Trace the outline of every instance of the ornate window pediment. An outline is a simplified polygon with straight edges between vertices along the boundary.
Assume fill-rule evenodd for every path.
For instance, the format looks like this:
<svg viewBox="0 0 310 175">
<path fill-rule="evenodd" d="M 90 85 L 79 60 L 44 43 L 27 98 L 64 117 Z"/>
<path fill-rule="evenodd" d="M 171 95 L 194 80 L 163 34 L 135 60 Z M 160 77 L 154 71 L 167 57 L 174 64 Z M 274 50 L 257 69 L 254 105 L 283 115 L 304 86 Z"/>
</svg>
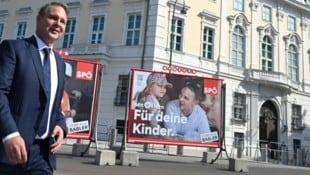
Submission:
<svg viewBox="0 0 310 175">
<path fill-rule="evenodd" d="M 230 24 L 231 28 L 231 30 L 234 26 L 238 25 L 247 30 L 247 28 L 250 24 L 249 20 L 247 18 L 244 14 L 240 13 L 240 14 L 228 16 L 227 18 Z"/>
<path fill-rule="evenodd" d="M 276 37 L 278 33 L 275 28 L 274 28 L 272 24 L 266 24 L 268 25 L 258 27 L 257 30 L 259 31 L 260 35 L 260 36 L 264 36 L 267 35 L 274 39 L 276 38 L 274 37 Z"/>
<path fill-rule="evenodd" d="M 302 42 L 302 38 L 296 33 L 291 33 L 287 35 L 283 37 L 283 38 L 285 42 L 285 43 L 289 44 L 287 43 L 293 44 L 297 46 L 299 46 Z"/>
</svg>

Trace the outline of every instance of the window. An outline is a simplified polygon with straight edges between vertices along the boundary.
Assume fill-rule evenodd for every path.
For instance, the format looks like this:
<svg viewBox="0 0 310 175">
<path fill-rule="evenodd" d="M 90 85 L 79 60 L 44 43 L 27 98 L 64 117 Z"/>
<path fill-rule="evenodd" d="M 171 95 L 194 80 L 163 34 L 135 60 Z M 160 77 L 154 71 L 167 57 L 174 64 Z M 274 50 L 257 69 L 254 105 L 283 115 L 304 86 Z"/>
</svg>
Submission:
<svg viewBox="0 0 310 175">
<path fill-rule="evenodd" d="M 302 109 L 301 105 L 292 104 L 292 129 L 303 129 L 304 126 L 302 122 L 302 115 L 301 113 Z"/>
<path fill-rule="evenodd" d="M 263 6 L 263 14 L 262 12 L 263 17 L 262 15 L 263 20 L 268 21 L 266 22 L 271 22 L 272 18 L 271 8 L 266 6 Z"/>
<path fill-rule="evenodd" d="M 234 119 L 239 120 L 245 120 L 246 116 L 245 118 L 246 110 L 246 96 L 244 94 L 236 93 L 234 95 L 234 100 L 233 113 Z"/>
<path fill-rule="evenodd" d="M 262 47 L 262 70 L 267 71 L 273 71 L 273 48 L 270 37 L 266 36 L 263 38 Z"/>
<path fill-rule="evenodd" d="M 114 105 L 117 106 L 125 106 L 127 103 L 128 93 L 129 87 L 128 89 L 129 83 L 129 75 L 119 75 L 118 85 L 117 88 L 116 92 L 116 96 L 114 100 Z"/>
<path fill-rule="evenodd" d="M 183 19 L 177 18 L 175 17 L 172 21 L 171 28 L 170 47 L 175 50 L 180 51 L 182 50 L 182 46 L 183 24 Z"/>
<path fill-rule="evenodd" d="M 234 146 L 235 148 L 239 148 L 243 149 L 244 145 L 244 134 L 243 133 L 235 132 L 234 135 Z"/>
<path fill-rule="evenodd" d="M 290 16 L 288 16 L 288 30 L 292 31 L 296 31 L 296 19 L 294 17 Z"/>
<path fill-rule="evenodd" d="M 70 48 L 70 47 L 72 44 L 74 39 L 74 35 L 76 26 L 76 20 L 75 18 L 71 18 L 69 19 L 68 19 L 64 35 L 63 40 L 63 46 L 61 47 L 66 48 Z"/>
<path fill-rule="evenodd" d="M 298 55 L 296 46 L 295 46 L 291 44 L 289 47 L 288 54 L 288 75 L 290 79 L 294 81 L 298 81 Z"/>
<path fill-rule="evenodd" d="M 129 46 L 138 45 L 139 43 L 141 28 L 141 15 L 139 14 L 132 14 L 128 16 L 127 31 L 126 41 L 126 45 Z"/>
<path fill-rule="evenodd" d="M 241 27 L 240 26 L 236 26 L 234 29 L 232 36 L 232 64 L 237 66 L 244 67 L 245 63 L 244 64 L 245 54 L 245 36 Z"/>
<path fill-rule="evenodd" d="M 202 57 L 205 58 L 209 59 L 213 59 L 214 51 L 214 30 L 208 27 L 204 27 L 203 33 L 202 50 Z"/>
<path fill-rule="evenodd" d="M 244 12 L 244 0 L 234 0 L 234 9 L 239 11 Z"/>
<path fill-rule="evenodd" d="M 0 24 L 0 43 L 3 39 L 3 34 L 4 28 L 4 24 Z"/>
<path fill-rule="evenodd" d="M 116 125 L 117 133 L 120 134 L 125 134 L 125 120 L 116 120 Z"/>
<path fill-rule="evenodd" d="M 19 22 L 18 25 L 16 38 L 19 39 L 20 39 L 24 38 L 26 33 L 27 23 L 25 22 Z"/>
<path fill-rule="evenodd" d="M 103 42 L 103 35 L 104 27 L 105 17 L 103 16 L 96 16 L 94 17 L 93 18 L 92 25 L 91 40 L 91 44 L 99 44 Z"/>
</svg>

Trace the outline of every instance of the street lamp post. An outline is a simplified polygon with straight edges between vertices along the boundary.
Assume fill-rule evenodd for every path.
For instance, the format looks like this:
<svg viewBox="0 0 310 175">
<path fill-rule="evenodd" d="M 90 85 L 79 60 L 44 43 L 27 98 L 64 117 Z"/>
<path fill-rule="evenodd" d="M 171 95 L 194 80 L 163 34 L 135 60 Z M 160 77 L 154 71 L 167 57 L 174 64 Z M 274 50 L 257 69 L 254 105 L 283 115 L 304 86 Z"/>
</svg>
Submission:
<svg viewBox="0 0 310 175">
<path fill-rule="evenodd" d="M 169 62 L 169 68 L 172 64 L 172 53 L 174 46 L 174 30 L 173 30 L 175 27 L 175 22 L 176 24 L 175 19 L 176 21 L 175 16 L 175 11 L 176 5 L 178 1 L 179 0 L 175 0 L 173 7 L 172 17 L 171 19 L 170 34 L 170 53 L 169 57 L 170 55 Z M 181 14 L 186 14 L 185 4 L 185 0 L 183 0 L 183 6 L 181 12 L 180 10 Z"/>
</svg>

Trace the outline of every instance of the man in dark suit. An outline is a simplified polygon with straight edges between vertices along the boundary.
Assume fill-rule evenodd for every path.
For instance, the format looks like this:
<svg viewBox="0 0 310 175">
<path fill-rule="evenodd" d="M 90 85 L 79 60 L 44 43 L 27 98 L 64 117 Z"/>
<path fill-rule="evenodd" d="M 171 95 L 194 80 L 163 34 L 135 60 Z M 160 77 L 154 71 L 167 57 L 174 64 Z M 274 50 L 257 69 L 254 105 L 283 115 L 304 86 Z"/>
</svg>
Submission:
<svg viewBox="0 0 310 175">
<path fill-rule="evenodd" d="M 65 65 L 60 56 L 53 52 L 53 45 L 64 33 L 67 21 L 68 11 L 67 7 L 60 3 L 52 2 L 47 4 L 40 9 L 36 19 L 36 32 L 32 37 L 18 40 L 4 40 L 0 45 L 0 146 L 0 175 L 42 175 L 53 175 L 53 169 L 56 169 L 56 161 L 55 154 L 60 148 L 67 131 L 65 121 L 60 109 L 60 105 L 64 87 L 64 77 Z M 50 50 L 45 53 L 44 50 Z"/>
</svg>

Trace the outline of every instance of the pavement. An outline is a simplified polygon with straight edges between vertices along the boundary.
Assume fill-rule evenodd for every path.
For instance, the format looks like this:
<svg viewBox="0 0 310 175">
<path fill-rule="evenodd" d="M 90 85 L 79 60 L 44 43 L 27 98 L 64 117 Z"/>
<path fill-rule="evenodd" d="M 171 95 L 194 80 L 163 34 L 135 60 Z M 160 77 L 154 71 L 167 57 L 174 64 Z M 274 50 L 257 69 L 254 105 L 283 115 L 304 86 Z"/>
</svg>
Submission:
<svg viewBox="0 0 310 175">
<path fill-rule="evenodd" d="M 57 154 L 57 169 L 53 175 L 129 175 L 138 175 L 142 174 L 151 175 L 158 175 L 162 174 L 169 175 L 229 175 L 237 174 L 250 175 L 293 175 L 291 174 L 300 175 L 309 175 L 310 171 L 310 167 L 300 167 L 275 164 L 252 161 L 248 161 L 248 172 L 237 172 L 229 170 L 229 162 L 223 153 L 221 157 L 212 164 L 208 163 L 202 162 L 202 154 L 200 154 L 194 149 L 189 151 L 185 151 L 186 155 L 182 155 L 169 154 L 162 150 L 147 152 L 148 153 L 142 151 L 141 147 L 134 147 L 129 149 L 139 152 L 139 166 L 123 166 L 120 164 L 120 160 L 116 159 L 116 165 L 110 166 L 100 166 L 95 164 L 95 156 L 96 148 L 91 146 L 87 153 L 82 156 L 76 156 L 72 155 L 72 145 L 63 145 L 61 150 Z"/>
</svg>

